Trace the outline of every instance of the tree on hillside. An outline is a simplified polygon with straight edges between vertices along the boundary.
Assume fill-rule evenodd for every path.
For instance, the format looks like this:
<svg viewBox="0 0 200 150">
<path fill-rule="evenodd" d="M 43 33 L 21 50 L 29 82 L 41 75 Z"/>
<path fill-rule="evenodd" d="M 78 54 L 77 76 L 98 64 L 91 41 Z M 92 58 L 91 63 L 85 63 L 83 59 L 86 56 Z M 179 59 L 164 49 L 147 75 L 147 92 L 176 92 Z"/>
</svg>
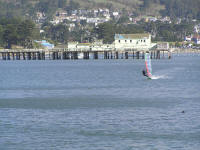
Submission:
<svg viewBox="0 0 200 150">
<path fill-rule="evenodd" d="M 161 4 L 165 5 L 166 9 L 162 11 L 161 12 L 162 15 L 165 16 L 167 15 L 174 18 L 179 17 L 190 17 L 200 19 L 199 12 L 200 14 L 200 0 L 191 0 L 193 1 L 189 0 L 160 0 Z"/>
<path fill-rule="evenodd" d="M 17 44 L 18 38 L 17 30 L 16 26 L 12 24 L 8 24 L 5 29 L 3 34 L 3 38 L 6 44 L 6 48 L 10 49 L 12 44 Z"/>
<path fill-rule="evenodd" d="M 106 43 L 112 43 L 114 41 L 115 29 L 116 27 L 114 23 L 110 22 L 106 22 L 106 23 L 99 24 L 97 28 L 96 27 L 94 32 L 98 35 L 98 39 L 103 39 L 103 42 Z"/>
<path fill-rule="evenodd" d="M 65 45 L 68 41 L 68 36 L 69 34 L 68 27 L 62 24 L 57 24 L 59 25 L 54 26 L 52 30 L 52 40 L 54 40 L 61 43 L 65 43 Z"/>
<path fill-rule="evenodd" d="M 66 0 L 58 0 L 58 8 L 64 8 L 66 5 Z"/>
<path fill-rule="evenodd" d="M 26 20 L 22 22 L 18 25 L 17 33 L 18 31 L 19 38 L 18 36 L 19 41 L 21 44 L 23 46 L 27 48 L 33 47 L 32 46 L 32 39 L 33 31 L 35 26 L 33 22 L 29 20 Z"/>
<path fill-rule="evenodd" d="M 0 27 L 0 45 L 3 45 L 3 28 L 1 24 Z"/>
<path fill-rule="evenodd" d="M 72 11 L 75 10 L 79 9 L 80 8 L 80 4 L 76 2 L 75 2 L 72 0 L 70 0 L 69 4 L 66 8 L 67 11 L 70 15 Z"/>
<path fill-rule="evenodd" d="M 117 24 L 121 24 L 126 23 L 129 21 L 129 17 L 127 16 L 121 16 L 118 21 Z"/>
</svg>

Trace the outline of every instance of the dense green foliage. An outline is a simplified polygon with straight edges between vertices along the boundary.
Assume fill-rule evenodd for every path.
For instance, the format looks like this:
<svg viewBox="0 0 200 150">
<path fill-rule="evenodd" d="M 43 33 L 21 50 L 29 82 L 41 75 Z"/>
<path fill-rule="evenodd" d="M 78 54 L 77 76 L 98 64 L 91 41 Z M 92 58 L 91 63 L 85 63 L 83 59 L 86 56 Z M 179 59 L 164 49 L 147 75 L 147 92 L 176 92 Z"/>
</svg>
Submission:
<svg viewBox="0 0 200 150">
<path fill-rule="evenodd" d="M 160 3 L 165 5 L 166 7 L 166 9 L 160 13 L 164 14 L 162 15 L 167 15 L 173 17 L 180 17 L 193 18 L 200 19 L 200 0 L 160 0 Z"/>
<path fill-rule="evenodd" d="M 170 24 L 158 22 L 153 23 L 152 21 L 152 23 L 148 23 L 143 25 L 145 30 L 146 31 L 150 33 L 154 36 L 153 40 L 158 41 L 166 41 L 170 42 L 175 41 L 182 41 L 184 38 L 184 36 L 189 35 L 193 33 L 193 25 L 188 23 L 174 24 Z"/>
<path fill-rule="evenodd" d="M 37 29 L 36 31 L 35 25 L 32 21 L 28 20 L 22 20 L 18 18 L 9 19 L 5 19 L 5 18 L 0 20 L 0 41 L 1 46 L 8 48 L 11 48 L 12 44 L 24 46 L 23 47 L 29 48 L 32 47 L 32 42 L 36 35 L 35 32 L 39 31 Z"/>
<path fill-rule="evenodd" d="M 17 18 L 8 19 L 2 18 L 4 19 L 0 19 L 0 47 L 10 48 L 13 46 L 11 45 L 16 45 L 21 46 L 25 48 L 33 48 L 33 46 L 34 40 L 38 40 L 42 38 L 49 40 L 55 41 L 57 43 L 67 43 L 69 34 L 68 27 L 64 25 L 60 24 L 53 26 L 52 24 L 48 23 L 44 23 L 42 27 L 43 28 L 45 32 L 40 35 L 39 30 L 31 20 L 24 20 Z"/>
<path fill-rule="evenodd" d="M 120 25 L 113 22 L 107 22 L 109 23 L 104 23 L 99 25 L 99 26 L 94 29 L 93 33 L 95 33 L 98 39 L 103 39 L 103 42 L 106 43 L 112 43 L 114 40 L 114 34 L 118 33 L 119 34 L 124 34 L 143 33 L 151 33 L 153 37 L 153 40 L 158 41 L 166 41 L 170 42 L 175 41 L 181 41 L 183 40 L 185 35 L 188 35 L 192 33 L 193 31 L 193 25 L 191 24 L 186 23 L 178 24 L 170 24 L 158 22 L 146 23 L 141 23 L 137 25 L 132 24 L 126 25 Z"/>
<path fill-rule="evenodd" d="M 61 43 L 67 43 L 69 34 L 68 27 L 62 24 L 59 24 L 54 26 L 51 24 L 47 22 L 43 24 L 42 29 L 45 31 L 43 35 L 42 33 L 43 38 L 50 39 L 56 42 Z"/>
</svg>

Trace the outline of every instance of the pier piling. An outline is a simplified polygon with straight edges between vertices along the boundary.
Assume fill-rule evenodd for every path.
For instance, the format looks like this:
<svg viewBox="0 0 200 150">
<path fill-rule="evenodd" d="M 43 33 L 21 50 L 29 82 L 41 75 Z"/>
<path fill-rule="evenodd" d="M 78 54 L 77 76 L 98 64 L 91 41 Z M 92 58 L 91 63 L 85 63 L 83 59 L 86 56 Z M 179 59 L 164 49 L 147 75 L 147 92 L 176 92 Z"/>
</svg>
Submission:
<svg viewBox="0 0 200 150">
<path fill-rule="evenodd" d="M 19 50 L 21 51 L 15 50 L 2 50 L 4 51 L 0 51 L 0 59 L 5 60 L 43 60 L 47 59 L 52 60 L 58 60 L 62 59 L 63 60 L 67 60 L 72 59 L 70 60 L 75 60 L 79 59 L 79 54 L 83 54 L 83 59 L 102 59 L 102 55 L 103 57 L 103 59 L 120 59 L 118 58 L 125 59 L 129 59 L 129 57 L 133 58 L 134 59 L 144 59 L 144 55 L 146 51 L 142 50 L 141 51 L 135 50 L 125 50 L 127 51 L 122 50 L 118 51 L 116 50 L 112 50 L 88 51 L 84 50 L 82 51 L 78 51 L 58 50 L 52 50 L 45 52 L 47 51 L 41 50 L 37 50 L 33 51 L 29 50 Z M 171 59 L 171 52 L 168 50 L 152 50 L 150 51 L 149 51 L 151 60 L 152 59 L 164 59 L 166 54 L 168 53 L 168 59 Z M 141 57 L 140 55 L 141 52 Z"/>
</svg>

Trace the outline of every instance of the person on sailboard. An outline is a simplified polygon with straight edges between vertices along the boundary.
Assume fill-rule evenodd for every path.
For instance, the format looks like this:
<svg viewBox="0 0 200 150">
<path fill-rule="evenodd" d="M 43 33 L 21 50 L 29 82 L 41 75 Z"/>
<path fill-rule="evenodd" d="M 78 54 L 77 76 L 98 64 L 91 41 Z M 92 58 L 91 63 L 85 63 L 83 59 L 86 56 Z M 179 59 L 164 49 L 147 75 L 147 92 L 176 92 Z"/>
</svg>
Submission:
<svg viewBox="0 0 200 150">
<path fill-rule="evenodd" d="M 142 71 L 143 75 L 148 77 L 147 74 L 148 73 L 144 70 Z"/>
</svg>

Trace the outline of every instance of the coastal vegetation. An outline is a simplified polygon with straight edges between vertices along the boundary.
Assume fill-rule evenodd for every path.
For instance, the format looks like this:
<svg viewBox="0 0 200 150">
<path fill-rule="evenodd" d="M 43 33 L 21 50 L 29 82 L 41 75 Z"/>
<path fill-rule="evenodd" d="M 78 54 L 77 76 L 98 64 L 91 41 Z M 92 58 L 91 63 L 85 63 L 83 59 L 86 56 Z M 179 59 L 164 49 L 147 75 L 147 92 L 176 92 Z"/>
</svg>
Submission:
<svg viewBox="0 0 200 150">
<path fill-rule="evenodd" d="M 38 29 L 36 28 L 34 23 L 30 20 L 23 20 L 19 18 L 14 18 L 10 19 L 2 18 L 4 19 L 0 19 L 0 46 L 7 48 L 11 48 L 12 45 L 18 45 L 22 46 L 26 48 L 31 48 L 33 39 L 36 39 L 39 35 Z"/>
<path fill-rule="evenodd" d="M 14 45 L 20 46 L 26 48 L 33 48 L 39 45 L 33 41 L 43 39 L 55 44 L 59 43 L 66 44 L 70 41 L 85 42 L 92 42 L 99 39 L 103 40 L 103 43 L 112 43 L 114 40 L 114 34 L 121 34 L 144 33 L 151 33 L 153 41 L 159 41 L 176 42 L 183 41 L 184 37 L 188 35 L 192 35 L 194 32 L 194 26 L 198 24 L 198 20 L 200 20 L 200 0 L 166 0 L 112 0 L 108 1 L 104 0 L 0 0 L 0 47 L 6 48 L 10 48 Z M 72 19 L 63 19 L 61 22 L 58 9 L 66 13 L 65 18 L 69 18 L 72 17 Z M 154 21 L 146 21 L 144 16 L 155 16 L 151 18 Z M 92 22 L 95 18 L 100 20 L 103 19 L 103 22 Z M 99 8 L 103 8 L 104 13 L 100 13 Z M 81 16 L 86 20 L 80 20 Z M 77 21 L 72 21 L 74 17 Z M 78 12 L 78 10 L 82 10 L 82 12 Z M 97 10 L 97 14 L 93 12 Z M 109 18 L 107 21 L 105 17 Z M 53 21 L 60 21 L 56 23 Z M 117 15 L 113 15 L 115 12 Z M 166 17 L 166 20 L 162 19 Z"/>
<path fill-rule="evenodd" d="M 33 46 L 34 40 L 39 39 L 45 39 L 53 41 L 56 43 L 62 43 L 67 44 L 68 41 L 88 42 L 92 42 L 96 39 L 103 39 L 103 43 L 112 43 L 114 40 L 114 34 L 118 33 L 119 34 L 143 33 L 147 32 L 152 34 L 152 40 L 157 41 L 166 41 L 170 42 L 177 41 L 181 41 L 186 34 L 191 34 L 193 31 L 193 25 L 188 23 L 176 24 L 169 24 L 158 22 L 153 22 L 149 23 L 141 22 L 138 24 L 131 24 L 123 25 L 113 21 L 102 23 L 95 27 L 91 28 L 87 31 L 77 27 L 75 30 L 71 31 L 68 30 L 68 27 L 62 24 L 54 25 L 48 22 L 43 23 L 41 28 L 45 31 L 40 34 L 38 29 L 33 21 L 29 20 L 25 20 L 17 18 L 8 19 L 0 19 L 0 47 L 11 48 L 11 45 L 18 45 L 22 46 L 26 48 L 32 48 Z"/>
<path fill-rule="evenodd" d="M 165 41 L 169 42 L 178 41 L 182 41 L 184 38 L 184 36 L 189 34 L 193 33 L 193 25 L 189 23 L 175 24 L 169 24 L 158 22 L 153 22 L 147 23 L 141 22 L 138 24 L 133 24 L 123 25 L 111 22 L 107 22 L 99 25 L 96 28 L 95 27 L 93 32 L 96 34 L 98 39 L 103 39 L 104 43 L 112 43 L 114 40 L 114 35 L 115 33 L 120 34 L 128 34 L 139 33 L 143 33 L 148 32 L 146 33 L 151 33 L 153 42 L 154 41 Z"/>
<path fill-rule="evenodd" d="M 102 0 L 0 0 L 0 17 L 4 16 L 8 17 L 17 16 L 24 17 L 28 17 L 35 18 L 37 10 L 46 14 L 48 18 L 51 18 L 52 16 L 58 8 L 61 8 L 68 11 L 80 8 L 83 9 L 101 8 L 103 7 L 107 8 L 111 10 L 118 10 L 123 9 L 130 12 L 131 11 L 136 15 L 158 15 L 174 17 L 180 17 L 200 19 L 200 0 L 144 0 L 112 0 L 108 1 Z"/>
</svg>

